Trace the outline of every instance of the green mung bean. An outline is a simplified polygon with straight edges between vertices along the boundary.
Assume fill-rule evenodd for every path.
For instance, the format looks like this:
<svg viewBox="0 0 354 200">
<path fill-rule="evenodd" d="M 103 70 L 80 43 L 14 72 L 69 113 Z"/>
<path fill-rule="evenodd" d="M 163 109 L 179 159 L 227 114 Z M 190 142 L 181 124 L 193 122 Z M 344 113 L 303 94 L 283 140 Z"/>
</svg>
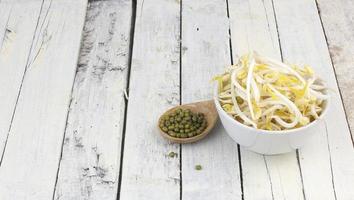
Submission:
<svg viewBox="0 0 354 200">
<path fill-rule="evenodd" d="M 179 108 L 172 112 L 167 115 L 161 117 L 161 119 L 159 123 L 159 127 L 160 127 L 162 131 L 168 134 L 173 137 L 182 138 L 186 138 L 193 137 L 202 133 L 207 127 L 207 121 L 203 113 L 193 113 L 191 110 L 187 109 L 181 109 Z"/>
</svg>

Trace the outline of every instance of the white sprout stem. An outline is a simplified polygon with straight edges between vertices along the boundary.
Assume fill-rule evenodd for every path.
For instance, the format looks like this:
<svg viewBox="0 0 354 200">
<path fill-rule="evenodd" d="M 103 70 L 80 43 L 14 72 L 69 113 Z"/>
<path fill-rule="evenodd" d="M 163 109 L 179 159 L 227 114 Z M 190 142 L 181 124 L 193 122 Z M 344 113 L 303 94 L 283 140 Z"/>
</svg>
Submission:
<svg viewBox="0 0 354 200">
<path fill-rule="evenodd" d="M 231 88 L 232 100 L 234 105 L 233 107 L 238 116 L 245 122 L 252 125 L 255 128 L 257 128 L 257 125 L 242 112 L 239 107 L 237 102 L 235 94 L 233 81 L 235 81 L 233 78 L 231 81 Z M 233 74 L 237 72 L 233 71 Z"/>
<path fill-rule="evenodd" d="M 325 95 L 319 92 L 315 91 L 310 88 L 309 90 L 310 94 L 314 96 L 318 99 L 325 100 L 329 98 L 329 96 L 327 95 Z"/>
<path fill-rule="evenodd" d="M 295 104 L 286 97 L 283 95 L 277 90 L 272 86 L 269 84 L 266 85 L 275 93 L 275 95 L 281 99 L 289 109 L 291 112 L 295 114 L 298 119 L 301 119 L 303 117 L 301 113 Z"/>
<path fill-rule="evenodd" d="M 254 76 L 256 81 L 259 83 L 263 84 L 267 82 L 266 81 L 258 75 L 254 74 L 256 75 Z"/>
<path fill-rule="evenodd" d="M 224 100 L 219 98 L 219 101 L 225 104 L 229 104 L 233 103 L 231 99 Z"/>
<path fill-rule="evenodd" d="M 240 69 L 236 69 L 238 70 L 234 70 L 232 73 L 231 78 L 231 85 L 234 85 L 236 87 L 238 95 L 243 99 L 246 100 L 246 90 L 240 85 L 236 79 L 236 76 Z"/>
<path fill-rule="evenodd" d="M 219 94 L 219 98 L 222 99 L 227 98 L 231 98 L 231 93 L 227 92 L 223 92 Z"/>
<path fill-rule="evenodd" d="M 273 59 L 261 56 L 257 54 L 255 54 L 255 57 L 270 65 L 275 65 L 283 68 L 287 70 L 295 76 L 304 84 L 306 83 L 306 82 L 302 76 L 297 72 L 293 69 L 287 65 L 283 63 Z"/>
<path fill-rule="evenodd" d="M 275 82 L 277 80 L 276 76 L 275 78 L 266 80 L 264 79 L 260 76 L 256 74 L 254 74 L 254 76 L 257 82 L 262 84 L 271 83 Z"/>
<path fill-rule="evenodd" d="M 255 62 L 253 57 L 252 55 L 251 61 L 248 68 L 247 80 L 246 85 L 246 91 L 248 107 L 249 107 L 252 119 L 254 120 L 256 119 L 255 116 L 252 105 L 251 98 L 251 86 L 253 71 L 255 64 Z"/>
<path fill-rule="evenodd" d="M 310 110 L 311 114 L 316 118 L 314 119 L 318 119 L 319 117 L 316 111 L 315 105 L 311 105 Z"/>
<path fill-rule="evenodd" d="M 281 130 L 281 128 L 277 125 L 273 123 L 271 123 L 271 126 L 275 128 L 275 130 Z"/>
<path fill-rule="evenodd" d="M 269 105 L 282 105 L 287 106 L 287 104 L 282 101 L 276 100 L 267 100 L 269 99 L 265 100 L 259 103 L 259 107 L 265 107 Z"/>
<path fill-rule="evenodd" d="M 291 91 L 289 87 L 278 86 L 274 86 L 274 88 L 284 91 Z M 290 87 L 294 89 L 300 90 L 304 88 L 304 86 L 293 86 L 295 87 Z"/>
<path fill-rule="evenodd" d="M 311 89 L 318 90 L 322 90 L 327 88 L 327 86 L 323 83 L 321 79 L 314 75 L 315 76 L 311 78 L 308 82 L 309 82 L 309 86 Z M 314 83 L 317 81 L 318 79 L 318 83 Z"/>
<path fill-rule="evenodd" d="M 273 120 L 274 118 L 276 122 L 282 126 L 286 128 L 293 128 L 298 123 L 298 119 L 296 118 L 294 118 L 294 121 L 290 123 L 286 122 L 283 120 L 278 116 L 272 116 Z"/>
<path fill-rule="evenodd" d="M 324 90 L 326 87 L 322 85 L 320 85 L 312 84 L 310 88 L 316 90 Z"/>
<path fill-rule="evenodd" d="M 261 77 L 262 76 L 266 74 L 274 72 L 274 70 L 272 69 L 268 69 L 266 70 L 261 71 L 258 73 Z M 271 66 L 266 66 L 269 68 L 271 68 Z"/>
<path fill-rule="evenodd" d="M 254 79 L 252 77 L 251 81 L 251 85 L 252 89 L 255 99 L 255 100 L 258 104 L 260 100 L 260 92 L 256 83 Z"/>
<path fill-rule="evenodd" d="M 283 108 L 283 106 L 279 105 L 275 105 L 271 107 L 264 111 L 261 116 L 262 117 L 274 112 L 276 110 Z"/>
</svg>

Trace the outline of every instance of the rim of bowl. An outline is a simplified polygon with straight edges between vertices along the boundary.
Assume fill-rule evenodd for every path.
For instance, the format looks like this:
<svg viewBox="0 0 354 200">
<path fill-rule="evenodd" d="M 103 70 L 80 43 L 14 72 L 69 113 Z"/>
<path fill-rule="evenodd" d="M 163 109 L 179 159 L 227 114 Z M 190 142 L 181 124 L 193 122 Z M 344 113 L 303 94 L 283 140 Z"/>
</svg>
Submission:
<svg viewBox="0 0 354 200">
<path fill-rule="evenodd" d="M 295 132 L 302 131 L 300 130 L 306 129 L 316 124 L 321 120 L 323 119 L 327 112 L 329 108 L 330 100 L 331 96 L 326 100 L 324 100 L 325 103 L 324 108 L 320 115 L 318 119 L 316 119 L 308 124 L 304 126 L 297 128 L 286 130 L 279 130 L 281 131 L 273 130 L 274 131 L 271 130 L 257 129 L 253 127 L 248 126 L 240 122 L 233 118 L 228 114 L 225 111 L 221 106 L 219 101 L 218 98 L 218 84 L 216 83 L 214 88 L 214 92 L 213 99 L 214 97 L 214 102 L 217 108 L 217 110 L 221 110 L 223 115 L 227 115 L 225 116 L 234 123 L 243 127 L 247 129 L 256 131 L 261 132 L 264 134 L 289 134 Z M 326 91 L 326 94 L 328 94 L 328 88 Z"/>
</svg>

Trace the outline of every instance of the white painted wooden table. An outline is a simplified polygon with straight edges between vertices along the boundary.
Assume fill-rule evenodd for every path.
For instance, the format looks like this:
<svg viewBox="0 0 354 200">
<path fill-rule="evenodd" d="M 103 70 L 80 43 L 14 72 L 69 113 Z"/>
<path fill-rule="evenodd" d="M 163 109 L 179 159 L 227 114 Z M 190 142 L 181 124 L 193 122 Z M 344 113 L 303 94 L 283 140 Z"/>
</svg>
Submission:
<svg viewBox="0 0 354 200">
<path fill-rule="evenodd" d="M 139 0 L 107 0 L 103 1 L 71 0 L 0 0 L 0 200 L 79 200 L 83 199 L 96 200 L 239 200 L 291 199 L 322 200 L 329 199 L 354 200 L 354 160 L 353 137 L 349 131 L 354 129 L 354 2 L 350 0 Z M 159 136 L 155 127 L 157 117 L 166 109 L 175 105 L 211 98 L 211 77 L 222 70 L 240 55 L 252 49 L 272 57 L 302 64 L 311 64 L 318 73 L 326 79 L 333 91 L 330 111 L 312 141 L 302 149 L 285 155 L 273 156 L 263 156 L 247 151 L 231 140 L 219 124 L 209 136 L 198 143 L 181 145 L 170 144 Z M 171 151 L 179 153 L 177 157 L 172 158 L 166 155 Z M 199 163 L 204 168 L 198 172 L 194 167 Z"/>
</svg>

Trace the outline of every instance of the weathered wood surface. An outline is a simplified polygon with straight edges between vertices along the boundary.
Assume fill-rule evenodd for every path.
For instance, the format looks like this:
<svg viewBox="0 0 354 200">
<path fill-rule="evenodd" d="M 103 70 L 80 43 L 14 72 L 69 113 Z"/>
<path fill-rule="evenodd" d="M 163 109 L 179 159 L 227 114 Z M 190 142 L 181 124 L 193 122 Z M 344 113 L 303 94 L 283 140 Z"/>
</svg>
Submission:
<svg viewBox="0 0 354 200">
<path fill-rule="evenodd" d="M 317 10 L 315 1 L 302 0 L 296 1 L 280 1 L 274 1 L 275 10 L 277 17 L 279 35 L 284 59 L 293 62 L 311 65 L 320 76 L 327 82 L 328 86 L 332 89 L 331 96 L 330 108 L 322 124 L 322 127 L 306 147 L 299 149 L 301 170 L 304 183 L 304 192 L 307 199 L 351 199 L 354 195 L 354 190 L 352 189 L 354 184 L 354 151 L 350 133 L 346 121 L 344 110 L 342 104 L 325 37 Z M 297 14 L 301 11 L 301 15 Z"/>
<path fill-rule="evenodd" d="M 319 13 L 322 20 L 324 30 L 327 37 L 326 37 L 333 65 L 335 69 L 336 75 L 342 96 L 353 139 L 354 136 L 354 91 L 353 87 L 354 83 L 354 44 L 354 5 L 354 1 L 342 0 L 331 1 L 323 0 L 317 0 Z"/>
<path fill-rule="evenodd" d="M 85 26 L 83 31 L 82 46 L 73 91 L 65 135 L 63 149 L 55 195 L 55 199 L 90 199 L 115 200 L 117 195 L 120 161 L 122 136 L 124 120 L 125 104 L 124 94 L 127 84 L 131 19 L 132 15 L 132 2 L 127 0 L 119 1 L 100 1 L 90 3 L 88 7 Z"/>
<path fill-rule="evenodd" d="M 27 64 L 20 62 L 27 69 L 25 74 L 19 99 L 17 104 L 0 170 L 0 200 L 25 199 L 47 200 L 53 197 L 54 188 L 61 150 L 68 109 L 79 50 L 82 29 L 85 17 L 86 1 L 64 1 L 54 0 L 52 1 L 39 1 L 40 10 L 37 25 L 30 20 L 24 19 L 27 15 L 17 19 L 29 23 L 20 25 L 31 29 L 36 26 L 35 34 L 33 38 L 33 44 L 30 51 Z M 37 1 L 30 1 L 27 6 L 33 7 L 32 12 L 37 12 Z M 21 51 L 21 45 L 17 44 L 15 51 Z M 11 48 L 11 40 L 6 44 L 7 48 Z M 12 37 L 19 37 L 23 34 L 16 36 L 16 31 Z M 16 4 L 13 6 L 24 6 L 21 4 Z M 7 59 L 17 59 L 14 56 Z"/>
<path fill-rule="evenodd" d="M 122 200 L 160 199 L 169 200 L 180 200 L 180 164 L 179 145 L 169 143 L 159 135 L 157 127 L 157 119 L 167 108 L 179 104 L 179 49 L 180 27 L 180 6 L 179 1 L 171 0 L 158 0 L 154 1 L 140 0 L 137 3 L 137 8 L 130 81 L 129 88 L 129 96 L 125 137 L 120 198 Z M 178 156 L 172 158 L 168 156 L 169 152 L 177 152 Z"/>
<path fill-rule="evenodd" d="M 28 62 L 29 56 L 33 42 L 33 39 L 42 3 L 41 1 L 35 1 L 20 3 L 13 1 L 7 1 L 3 0 L 0 4 L 0 100 L 0 150 L 0 159 L 1 159 L 7 138 L 18 96 L 20 90 L 24 72 Z"/>
<path fill-rule="evenodd" d="M 283 155 L 271 156 L 264 156 L 248 151 L 241 147 L 240 151 L 241 155 L 242 170 L 244 197 L 246 199 L 303 199 L 302 185 L 300 172 L 295 152 Z M 255 50 L 260 53 L 281 60 L 281 53 L 279 44 L 275 14 L 273 8 L 272 1 L 268 0 L 263 1 L 253 0 L 245 1 L 241 0 L 229 1 L 230 24 L 231 28 L 231 36 L 233 57 L 236 63 L 239 56 L 252 50 Z"/>
<path fill-rule="evenodd" d="M 354 195 L 354 150 L 333 68 L 335 67 L 349 122 L 354 128 L 354 108 L 351 104 L 353 77 L 351 71 L 353 63 L 353 2 L 346 0 L 301 0 L 295 1 L 285 0 L 208 0 L 202 1 L 182 0 L 139 0 L 135 3 L 130 0 L 90 1 L 84 31 L 82 31 L 87 1 L 51 0 L 12 1 L 0 0 L 0 122 L 0 154 L 4 152 L 0 170 L 0 200 L 25 199 L 118 199 L 122 200 L 149 199 L 247 199 L 351 199 Z M 312 65 L 332 89 L 331 108 L 320 129 L 307 146 L 296 152 L 275 156 L 262 156 L 238 147 L 227 135 L 220 124 L 207 138 L 197 143 L 181 145 L 171 144 L 159 136 L 155 121 L 165 109 L 178 104 L 211 98 L 213 85 L 210 81 L 213 75 L 220 72 L 240 55 L 250 50 L 255 50 L 269 56 L 287 61 Z M 83 37 L 80 58 L 77 64 L 81 33 Z M 199 163 L 204 168 L 199 172 L 193 168 Z M 168 152 L 176 152 L 179 156 L 172 158 L 168 156 Z M 125 88 L 130 95 L 124 95 Z"/>
<path fill-rule="evenodd" d="M 229 41 L 229 27 L 227 15 L 227 9 L 226 1 L 222 0 L 205 0 L 201 1 L 187 0 L 182 0 L 182 24 L 181 87 L 182 103 L 186 103 L 208 99 L 212 98 L 214 85 L 211 81 L 212 77 L 221 72 L 227 66 L 231 64 Z M 191 200 L 240 199 L 242 195 L 238 157 L 238 153 L 237 144 L 232 141 L 220 124 L 218 124 L 211 134 L 201 141 L 193 144 L 186 144 L 182 145 L 182 199 Z M 195 165 L 202 165 L 203 170 L 199 171 L 195 170 Z"/>
</svg>

